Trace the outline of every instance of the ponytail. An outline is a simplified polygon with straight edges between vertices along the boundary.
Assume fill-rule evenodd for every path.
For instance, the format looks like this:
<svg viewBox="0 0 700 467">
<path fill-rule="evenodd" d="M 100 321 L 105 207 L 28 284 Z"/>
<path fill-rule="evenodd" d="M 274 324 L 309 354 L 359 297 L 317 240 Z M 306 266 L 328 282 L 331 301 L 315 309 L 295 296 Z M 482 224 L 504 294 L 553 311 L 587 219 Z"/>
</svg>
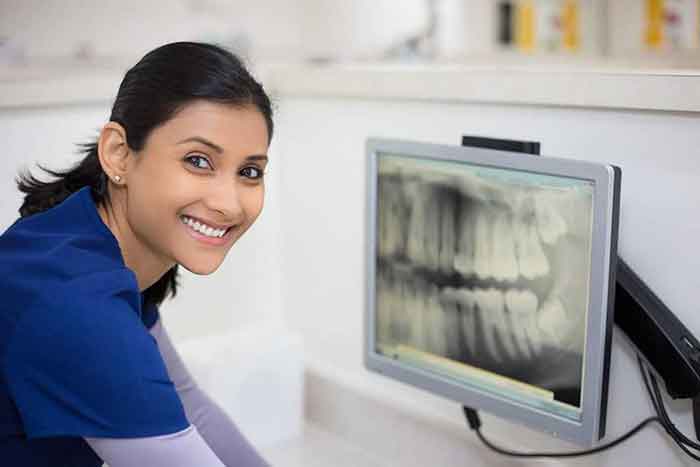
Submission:
<svg viewBox="0 0 700 467">
<path fill-rule="evenodd" d="M 97 153 L 98 143 L 89 143 L 80 145 L 85 156 L 81 161 L 68 170 L 62 171 L 55 171 L 38 165 L 41 170 L 55 179 L 50 181 L 43 181 L 36 177 L 28 171 L 19 174 L 16 181 L 19 190 L 26 195 L 18 212 L 22 218 L 45 211 L 59 204 L 73 193 L 89 185 L 93 199 L 97 205 L 103 205 L 109 203 L 109 195 L 107 189 L 107 178 L 101 166 Z M 173 298 L 176 294 L 178 270 L 178 265 L 169 270 L 154 284 L 144 291 L 144 304 L 160 305 L 169 294 Z"/>
</svg>

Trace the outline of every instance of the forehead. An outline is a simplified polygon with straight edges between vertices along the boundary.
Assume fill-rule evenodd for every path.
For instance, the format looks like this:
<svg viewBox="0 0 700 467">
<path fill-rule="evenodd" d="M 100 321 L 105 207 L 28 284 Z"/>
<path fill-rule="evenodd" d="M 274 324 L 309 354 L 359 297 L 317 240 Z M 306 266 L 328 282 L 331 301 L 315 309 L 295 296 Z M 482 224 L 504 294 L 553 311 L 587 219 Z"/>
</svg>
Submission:
<svg viewBox="0 0 700 467">
<path fill-rule="evenodd" d="M 182 140 L 193 137 L 200 137 L 210 141 L 223 148 L 225 152 L 249 154 L 263 154 L 267 153 L 268 138 L 266 122 L 264 117 L 258 109 L 252 105 L 236 106 L 199 100 L 187 104 L 170 119 L 153 131 L 149 138 L 149 143 L 161 145 L 176 145 Z"/>
</svg>

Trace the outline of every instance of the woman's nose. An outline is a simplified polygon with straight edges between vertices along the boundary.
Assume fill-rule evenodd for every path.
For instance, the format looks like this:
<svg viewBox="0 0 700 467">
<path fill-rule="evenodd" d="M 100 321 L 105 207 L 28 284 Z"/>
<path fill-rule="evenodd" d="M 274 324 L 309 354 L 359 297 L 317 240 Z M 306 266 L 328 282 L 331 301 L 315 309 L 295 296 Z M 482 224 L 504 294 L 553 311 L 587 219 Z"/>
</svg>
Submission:
<svg viewBox="0 0 700 467">
<path fill-rule="evenodd" d="M 210 209 L 219 213 L 222 223 L 239 223 L 243 221 L 245 214 L 240 197 L 241 193 L 237 186 L 230 179 L 222 183 L 217 183 L 209 193 L 205 200 L 205 205 Z"/>
</svg>

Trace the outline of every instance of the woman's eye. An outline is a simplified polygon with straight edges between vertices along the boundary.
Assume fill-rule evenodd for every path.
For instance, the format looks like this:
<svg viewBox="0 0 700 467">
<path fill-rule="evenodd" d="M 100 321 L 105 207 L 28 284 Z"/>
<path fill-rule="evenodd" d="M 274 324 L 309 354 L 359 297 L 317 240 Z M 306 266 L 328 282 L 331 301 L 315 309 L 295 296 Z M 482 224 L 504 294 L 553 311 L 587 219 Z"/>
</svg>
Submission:
<svg viewBox="0 0 700 467">
<path fill-rule="evenodd" d="M 211 169 L 211 166 L 209 162 L 205 157 L 197 155 L 189 156 L 185 159 L 193 166 L 200 169 Z"/>
<path fill-rule="evenodd" d="M 248 178 L 256 180 L 262 178 L 264 174 L 262 170 L 260 168 L 252 166 L 248 166 L 250 167 L 246 167 L 241 170 L 241 175 Z"/>
</svg>

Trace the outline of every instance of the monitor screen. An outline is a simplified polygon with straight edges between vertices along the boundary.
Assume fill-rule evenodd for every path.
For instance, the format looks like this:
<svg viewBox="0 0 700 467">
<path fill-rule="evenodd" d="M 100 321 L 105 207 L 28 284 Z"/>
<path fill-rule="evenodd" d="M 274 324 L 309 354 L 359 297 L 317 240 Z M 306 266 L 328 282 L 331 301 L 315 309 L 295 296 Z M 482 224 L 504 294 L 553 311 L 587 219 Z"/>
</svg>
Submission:
<svg viewBox="0 0 700 467">
<path fill-rule="evenodd" d="M 369 266 L 366 362 L 369 368 L 458 401 L 462 404 L 513 419 L 588 446 L 603 434 L 612 315 L 611 311 L 616 251 L 616 223 L 619 186 L 618 171 L 608 166 L 555 158 L 534 158 L 500 151 L 385 140 L 369 140 Z"/>
</svg>

